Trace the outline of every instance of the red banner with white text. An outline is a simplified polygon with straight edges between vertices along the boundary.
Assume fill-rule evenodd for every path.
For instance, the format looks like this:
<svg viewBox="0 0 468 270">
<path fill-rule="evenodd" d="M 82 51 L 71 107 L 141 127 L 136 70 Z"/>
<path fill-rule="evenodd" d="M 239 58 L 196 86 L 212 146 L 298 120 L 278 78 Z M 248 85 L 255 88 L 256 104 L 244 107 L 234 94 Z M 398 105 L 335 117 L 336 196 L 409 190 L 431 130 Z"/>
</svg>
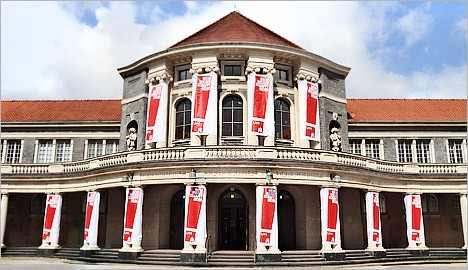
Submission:
<svg viewBox="0 0 468 270">
<path fill-rule="evenodd" d="M 217 91 L 217 74 L 213 72 L 205 74 L 195 74 L 192 78 L 192 124 L 191 126 L 192 134 L 197 135 L 217 135 Z"/>
<path fill-rule="evenodd" d="M 164 82 L 159 84 L 149 86 L 149 92 L 147 114 L 146 137 L 146 143 L 161 141 L 166 141 L 167 125 L 167 117 L 168 95 L 168 84 Z"/>
<path fill-rule="evenodd" d="M 379 195 L 377 192 L 367 192 L 365 197 L 366 201 L 366 212 L 367 230 L 368 242 L 376 244 L 382 244 L 381 233 L 380 209 L 380 204 Z"/>
<path fill-rule="evenodd" d="M 185 228 L 184 239 L 185 243 L 192 245 L 204 245 L 206 238 L 206 186 L 186 186 L 185 207 Z"/>
<path fill-rule="evenodd" d="M 273 78 L 271 74 L 262 75 L 258 75 L 254 73 L 248 75 L 248 135 L 274 136 L 275 131 L 274 112 L 273 81 Z"/>
<path fill-rule="evenodd" d="M 126 196 L 125 215 L 124 219 L 123 244 L 140 244 L 142 237 L 142 214 L 143 192 L 143 188 L 126 188 Z"/>
<path fill-rule="evenodd" d="M 404 200 L 405 202 L 407 225 L 407 229 L 408 241 L 411 243 L 424 244 L 425 242 L 424 229 L 422 212 L 421 199 L 420 195 L 406 195 Z"/>
<path fill-rule="evenodd" d="M 277 190 L 275 186 L 257 186 L 256 190 L 257 210 L 257 243 L 263 245 L 267 246 L 278 245 L 278 238 L 277 215 Z"/>
<path fill-rule="evenodd" d="M 339 214 L 338 191 L 336 188 L 323 188 L 320 190 L 321 208 L 322 236 L 322 244 L 340 244 L 340 223 Z"/>
<path fill-rule="evenodd" d="M 47 196 L 45 210 L 43 231 L 42 240 L 44 242 L 58 243 L 60 226 L 61 213 L 62 199 L 62 195 L 57 195 L 49 194 Z"/>
<path fill-rule="evenodd" d="M 97 236 L 99 216 L 100 194 L 99 192 L 88 192 L 87 197 L 86 209 L 84 229 L 84 243 L 90 245 L 97 245 Z"/>
<path fill-rule="evenodd" d="M 307 80 L 299 80 L 298 83 L 299 105 L 300 135 L 301 139 L 305 139 L 309 140 L 320 141 L 320 131 L 318 97 L 318 84 L 306 81 Z"/>
</svg>

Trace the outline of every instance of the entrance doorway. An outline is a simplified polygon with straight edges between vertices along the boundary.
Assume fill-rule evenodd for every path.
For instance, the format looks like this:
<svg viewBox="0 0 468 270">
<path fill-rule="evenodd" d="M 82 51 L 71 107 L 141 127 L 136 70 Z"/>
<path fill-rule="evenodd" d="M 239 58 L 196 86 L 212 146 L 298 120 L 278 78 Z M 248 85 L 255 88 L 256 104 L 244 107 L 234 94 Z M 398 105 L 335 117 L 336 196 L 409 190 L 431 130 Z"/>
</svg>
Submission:
<svg viewBox="0 0 468 270">
<path fill-rule="evenodd" d="M 248 234 L 247 227 L 247 202 L 243 194 L 239 191 L 233 188 L 224 192 L 220 197 L 218 206 L 219 206 L 218 217 L 219 231 L 218 240 L 219 238 L 218 247 L 222 250 L 248 250 L 248 245 L 246 240 Z"/>
<path fill-rule="evenodd" d="M 184 245 L 184 238 L 183 240 L 184 232 L 184 225 L 185 203 L 185 190 L 181 190 L 176 192 L 173 196 L 171 200 L 170 211 L 170 226 L 169 249 L 182 249 Z"/>
<path fill-rule="evenodd" d="M 278 236 L 279 244 L 279 249 L 283 251 L 286 250 L 296 250 L 296 232 L 295 228 L 296 226 L 295 219 L 295 202 L 293 196 L 289 192 L 285 190 L 280 190 L 278 198 L 278 226 L 279 238 Z"/>
</svg>

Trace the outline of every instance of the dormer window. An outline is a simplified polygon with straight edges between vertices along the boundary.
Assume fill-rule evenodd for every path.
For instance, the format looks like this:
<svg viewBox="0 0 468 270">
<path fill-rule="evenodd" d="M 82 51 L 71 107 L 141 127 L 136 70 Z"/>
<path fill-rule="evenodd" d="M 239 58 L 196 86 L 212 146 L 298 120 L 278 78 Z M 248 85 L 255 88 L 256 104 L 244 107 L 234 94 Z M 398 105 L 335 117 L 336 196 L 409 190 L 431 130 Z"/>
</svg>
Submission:
<svg viewBox="0 0 468 270">
<path fill-rule="evenodd" d="M 224 68 L 224 76 L 242 76 L 241 65 L 225 65 Z"/>
<path fill-rule="evenodd" d="M 288 71 L 283 69 L 277 69 L 275 75 L 275 79 L 279 80 L 280 81 L 288 81 L 289 79 Z"/>
<path fill-rule="evenodd" d="M 192 74 L 189 71 L 189 69 L 183 69 L 185 70 L 180 70 L 178 74 L 179 81 L 186 80 L 188 80 L 192 78 Z"/>
</svg>

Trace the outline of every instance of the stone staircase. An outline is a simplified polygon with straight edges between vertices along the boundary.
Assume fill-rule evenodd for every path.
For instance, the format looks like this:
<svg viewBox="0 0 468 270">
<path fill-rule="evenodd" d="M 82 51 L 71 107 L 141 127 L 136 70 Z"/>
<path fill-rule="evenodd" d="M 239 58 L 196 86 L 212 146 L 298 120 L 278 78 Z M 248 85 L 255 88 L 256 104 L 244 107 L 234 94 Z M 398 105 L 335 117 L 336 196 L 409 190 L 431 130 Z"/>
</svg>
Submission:
<svg viewBox="0 0 468 270">
<path fill-rule="evenodd" d="M 254 264 L 255 255 L 253 251 L 214 251 L 208 255 L 207 260 L 210 265 L 217 266 L 250 266 Z"/>
<path fill-rule="evenodd" d="M 56 252 L 54 256 L 54 257 L 70 259 L 75 259 L 79 257 L 80 257 L 80 249 L 78 248 L 62 248 Z"/>
<path fill-rule="evenodd" d="M 361 263 L 368 262 L 375 259 L 371 254 L 366 252 L 363 250 L 346 250 L 345 253 L 345 261 L 349 263 Z"/>
<path fill-rule="evenodd" d="M 3 253 L 2 251 L 2 256 L 13 256 L 30 257 L 34 257 L 38 256 L 38 248 L 36 247 L 7 247 L 5 251 Z"/>
<path fill-rule="evenodd" d="M 317 251 L 302 250 L 299 250 L 295 251 L 286 251 L 282 252 L 282 262 L 293 265 L 300 265 L 307 264 L 305 265 L 316 264 L 321 264 L 325 262 L 325 258 Z"/>
<path fill-rule="evenodd" d="M 93 261 L 106 262 L 114 262 L 118 261 L 118 256 L 119 252 L 118 249 L 101 249 L 94 254 L 89 257 L 87 257 L 87 260 Z"/>
<path fill-rule="evenodd" d="M 179 265 L 180 263 L 180 250 L 146 250 L 136 259 L 137 263 L 148 264 L 156 264 L 175 265 Z"/>
<path fill-rule="evenodd" d="M 435 259 L 441 258 L 446 259 L 448 258 L 453 259 L 466 259 L 467 257 L 467 251 L 459 248 L 430 248 L 429 251 L 429 257 Z"/>
</svg>

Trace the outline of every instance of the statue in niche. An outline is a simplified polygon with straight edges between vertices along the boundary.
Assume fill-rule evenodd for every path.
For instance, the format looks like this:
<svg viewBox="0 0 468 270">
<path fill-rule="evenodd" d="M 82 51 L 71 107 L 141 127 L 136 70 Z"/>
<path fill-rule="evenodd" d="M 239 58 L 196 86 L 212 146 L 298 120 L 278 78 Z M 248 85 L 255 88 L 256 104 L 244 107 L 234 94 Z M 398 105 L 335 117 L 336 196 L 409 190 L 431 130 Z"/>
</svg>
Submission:
<svg viewBox="0 0 468 270">
<path fill-rule="evenodd" d="M 336 151 L 336 152 L 340 151 L 341 147 L 341 136 L 338 134 L 339 130 L 338 128 L 334 127 L 331 129 L 331 133 L 330 137 L 332 146 L 332 151 Z"/>
<path fill-rule="evenodd" d="M 128 151 L 132 151 L 136 150 L 136 144 L 137 136 L 136 129 L 132 127 L 128 129 L 128 134 L 126 137 L 126 142 Z"/>
</svg>

